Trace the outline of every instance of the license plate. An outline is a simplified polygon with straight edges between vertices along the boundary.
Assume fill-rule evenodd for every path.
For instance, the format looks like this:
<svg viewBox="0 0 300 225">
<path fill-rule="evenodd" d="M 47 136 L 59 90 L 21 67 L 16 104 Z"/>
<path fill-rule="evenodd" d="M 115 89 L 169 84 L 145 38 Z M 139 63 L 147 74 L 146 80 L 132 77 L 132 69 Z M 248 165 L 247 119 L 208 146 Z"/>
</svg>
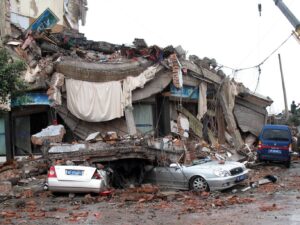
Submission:
<svg viewBox="0 0 300 225">
<path fill-rule="evenodd" d="M 236 182 L 238 182 L 242 181 L 246 179 L 246 175 L 241 175 L 237 177 L 236 178 Z"/>
<path fill-rule="evenodd" d="M 67 176 L 68 175 L 82 176 L 83 172 L 83 170 L 67 170 L 65 171 Z"/>
<path fill-rule="evenodd" d="M 268 153 L 277 154 L 281 154 L 282 153 L 281 150 L 277 149 L 270 149 L 269 148 Z"/>
</svg>

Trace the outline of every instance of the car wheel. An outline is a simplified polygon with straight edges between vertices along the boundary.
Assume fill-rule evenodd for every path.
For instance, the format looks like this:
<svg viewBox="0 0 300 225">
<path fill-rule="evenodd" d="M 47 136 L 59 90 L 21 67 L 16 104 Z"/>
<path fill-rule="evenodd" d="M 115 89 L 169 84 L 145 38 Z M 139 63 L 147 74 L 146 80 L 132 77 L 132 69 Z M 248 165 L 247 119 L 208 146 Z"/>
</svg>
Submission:
<svg viewBox="0 0 300 225">
<path fill-rule="evenodd" d="M 203 177 L 199 176 L 197 176 L 193 177 L 190 181 L 190 190 L 201 192 L 205 191 L 209 191 L 209 186 L 205 179 Z"/>
</svg>

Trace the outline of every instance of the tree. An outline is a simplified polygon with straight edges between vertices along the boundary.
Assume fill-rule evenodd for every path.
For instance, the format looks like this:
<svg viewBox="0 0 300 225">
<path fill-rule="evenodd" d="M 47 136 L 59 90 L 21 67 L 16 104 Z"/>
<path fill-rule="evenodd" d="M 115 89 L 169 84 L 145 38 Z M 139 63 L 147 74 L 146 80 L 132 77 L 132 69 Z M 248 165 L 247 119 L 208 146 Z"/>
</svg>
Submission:
<svg viewBox="0 0 300 225">
<path fill-rule="evenodd" d="M 4 104 L 8 103 L 9 98 L 13 98 L 16 96 L 20 95 L 25 90 L 26 86 L 20 75 L 25 68 L 25 64 L 23 61 L 17 60 L 13 60 L 5 49 L 1 48 L 0 49 L 0 104 Z"/>
</svg>

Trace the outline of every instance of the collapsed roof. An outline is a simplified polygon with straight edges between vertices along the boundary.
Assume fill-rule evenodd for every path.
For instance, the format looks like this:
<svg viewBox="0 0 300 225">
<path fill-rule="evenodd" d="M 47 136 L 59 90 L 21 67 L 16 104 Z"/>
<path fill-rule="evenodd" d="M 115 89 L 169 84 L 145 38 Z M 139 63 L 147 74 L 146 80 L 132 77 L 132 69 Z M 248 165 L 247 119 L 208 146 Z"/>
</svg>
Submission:
<svg viewBox="0 0 300 225">
<path fill-rule="evenodd" d="M 252 92 L 243 85 L 226 76 L 214 59 L 200 58 L 196 56 L 191 56 L 187 60 L 186 53 L 181 46 L 176 47 L 170 46 L 163 48 L 156 46 L 148 46 L 143 39 L 135 39 L 131 46 L 110 43 L 102 41 L 95 41 L 87 40 L 84 35 L 74 31 L 66 29 L 60 32 L 55 32 L 46 29 L 40 32 L 26 32 L 13 23 L 11 29 L 11 35 L 4 40 L 4 45 L 14 56 L 23 60 L 27 63 L 27 70 L 24 74 L 24 79 L 29 85 L 28 92 L 38 90 L 46 90 L 52 108 L 58 113 L 68 127 L 79 139 L 84 140 L 92 133 L 96 132 L 105 133 L 117 129 L 119 135 L 147 135 L 137 128 L 132 107 L 139 107 L 135 104 L 146 103 L 155 104 L 157 108 L 153 119 L 156 123 L 151 134 L 157 137 L 161 137 L 174 133 L 171 126 L 173 120 L 176 124 L 176 135 L 184 139 L 188 137 L 200 140 L 204 139 L 211 144 L 228 143 L 238 149 L 243 146 L 245 137 L 250 134 L 257 136 L 267 117 L 266 107 L 272 104 L 271 99 Z M 193 135 L 186 136 L 184 126 L 180 121 L 182 117 L 188 118 L 188 132 Z"/>
</svg>

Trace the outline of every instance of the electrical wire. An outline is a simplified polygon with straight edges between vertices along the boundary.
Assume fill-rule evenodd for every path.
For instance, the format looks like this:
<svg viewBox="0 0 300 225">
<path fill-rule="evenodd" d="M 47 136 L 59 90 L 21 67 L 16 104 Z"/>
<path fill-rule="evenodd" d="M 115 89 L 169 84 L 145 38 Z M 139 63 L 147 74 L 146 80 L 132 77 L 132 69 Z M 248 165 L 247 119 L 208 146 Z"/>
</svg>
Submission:
<svg viewBox="0 0 300 225">
<path fill-rule="evenodd" d="M 262 65 L 276 52 L 293 36 L 293 33 L 291 33 L 278 47 L 274 50 L 260 63 L 255 67 L 260 67 Z"/>
<path fill-rule="evenodd" d="M 259 72 L 257 81 L 256 86 L 254 92 L 255 93 L 258 87 L 260 79 L 261 72 L 261 68 L 259 66 L 258 68 L 258 72 Z"/>
<path fill-rule="evenodd" d="M 217 65 L 221 68 L 227 68 L 232 70 L 233 77 L 236 78 L 237 73 L 241 71 L 253 69 L 258 69 L 258 76 L 256 86 L 254 92 L 255 93 L 258 87 L 260 81 L 261 71 L 261 66 L 275 53 L 293 36 L 293 31 L 279 46 L 275 49 L 263 60 L 258 64 L 253 66 L 236 69 L 235 69 L 231 67 L 220 64 Z"/>
<path fill-rule="evenodd" d="M 258 68 L 264 64 L 267 60 L 283 46 L 293 35 L 293 33 L 291 33 L 278 47 L 269 54 L 266 58 L 256 65 L 242 68 L 235 68 L 228 66 L 223 65 L 221 64 L 217 64 L 221 67 L 219 68 L 227 68 L 232 70 L 234 71 L 233 75 L 234 74 L 241 71 L 252 69 Z"/>
<path fill-rule="evenodd" d="M 258 87 L 260 79 L 261 73 L 261 68 L 260 66 L 264 64 L 269 58 L 283 46 L 293 35 L 293 33 L 291 33 L 288 37 L 288 38 L 283 41 L 280 45 L 267 56 L 261 63 L 256 66 L 258 69 L 259 74 L 258 77 L 256 87 L 254 91 L 254 93 L 255 93 Z"/>
</svg>

